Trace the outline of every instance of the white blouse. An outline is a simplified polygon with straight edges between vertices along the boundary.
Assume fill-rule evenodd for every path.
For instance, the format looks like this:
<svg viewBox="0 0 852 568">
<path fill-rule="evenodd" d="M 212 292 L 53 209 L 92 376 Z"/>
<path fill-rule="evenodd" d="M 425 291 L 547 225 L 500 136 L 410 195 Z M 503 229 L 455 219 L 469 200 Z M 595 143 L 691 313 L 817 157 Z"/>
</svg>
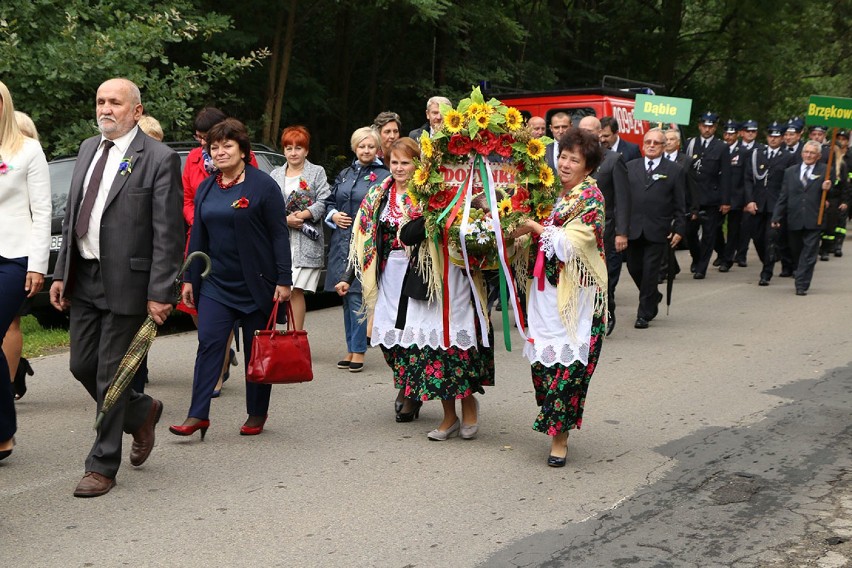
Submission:
<svg viewBox="0 0 852 568">
<path fill-rule="evenodd" d="M 52 213 L 49 168 L 43 151 L 38 141 L 25 137 L 23 146 L 16 154 L 10 155 L 0 154 L 0 158 L 6 166 L 6 173 L 0 173 L 0 256 L 7 258 L 28 257 L 28 271 L 46 274 L 48 266 Z"/>
</svg>

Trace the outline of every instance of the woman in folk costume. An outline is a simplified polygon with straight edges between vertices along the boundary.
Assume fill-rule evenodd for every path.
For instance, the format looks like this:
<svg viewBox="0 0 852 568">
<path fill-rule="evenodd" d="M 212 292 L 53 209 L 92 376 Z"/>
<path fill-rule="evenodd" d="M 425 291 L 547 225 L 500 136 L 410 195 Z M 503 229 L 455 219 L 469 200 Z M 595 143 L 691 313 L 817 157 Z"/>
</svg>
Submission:
<svg viewBox="0 0 852 568">
<path fill-rule="evenodd" d="M 529 340 L 523 354 L 530 360 L 536 401 L 541 408 L 532 428 L 552 437 L 547 464 L 553 467 L 562 467 L 566 464 L 568 433 L 572 428 L 580 428 L 586 393 L 599 356 L 605 327 L 607 275 L 603 244 L 604 202 L 595 180 L 588 175 L 596 169 L 602 158 L 600 144 L 592 134 L 573 128 L 559 140 L 558 172 L 564 189 L 556 200 L 551 216 L 541 224 L 529 219 L 515 234 L 531 233 L 528 270 L 532 270 L 528 288 L 528 308 Z"/>
<path fill-rule="evenodd" d="M 436 299 L 435 286 L 441 284 L 440 265 L 431 261 L 438 258 L 433 243 L 425 241 L 425 222 L 404 190 L 415 168 L 414 160 L 420 153 L 417 143 L 405 137 L 390 146 L 391 177 L 372 189 L 362 204 L 356 219 L 350 257 L 354 270 L 346 279 L 352 281 L 355 270 L 361 277 L 365 305 L 369 313 L 374 313 L 371 344 L 380 345 L 394 376 L 394 386 L 400 391 L 395 404 L 397 422 L 409 422 L 417 418 L 423 401 L 438 399 L 443 402 L 444 418 L 437 428 L 428 434 L 429 440 L 442 441 L 457 434 L 466 439 L 474 438 L 478 430 L 478 404 L 472 394 L 493 383 L 493 350 L 482 350 L 477 341 L 478 329 L 469 284 L 462 270 L 454 266 L 450 267 L 449 283 L 452 301 L 450 309 L 450 346 L 443 347 L 444 338 L 442 303 Z M 457 417 L 455 399 L 461 399 L 462 418 Z M 337 285 L 345 293 L 347 282 Z M 417 262 L 429 256 L 429 262 Z M 404 249 L 411 246 L 410 256 Z"/>
</svg>

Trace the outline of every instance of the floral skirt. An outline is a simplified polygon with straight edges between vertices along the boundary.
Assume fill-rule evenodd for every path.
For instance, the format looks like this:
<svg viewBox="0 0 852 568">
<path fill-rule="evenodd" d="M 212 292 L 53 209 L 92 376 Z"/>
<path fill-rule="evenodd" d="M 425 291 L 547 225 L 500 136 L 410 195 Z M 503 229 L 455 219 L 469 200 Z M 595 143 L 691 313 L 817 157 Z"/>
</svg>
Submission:
<svg viewBox="0 0 852 568">
<path fill-rule="evenodd" d="M 533 429 L 551 436 L 576 428 L 581 428 L 585 399 L 589 384 L 600 354 L 605 325 L 601 317 L 595 316 L 592 323 L 588 364 L 584 365 L 580 360 L 567 366 L 557 363 L 549 367 L 539 362 L 531 363 L 532 379 L 535 392 L 536 403 L 542 408 L 533 425 Z"/>
<path fill-rule="evenodd" d="M 389 348 L 382 346 L 382 351 L 393 374 L 395 388 L 404 390 L 404 397 L 422 400 L 445 400 L 462 399 L 475 392 L 484 393 L 483 386 L 494 386 L 494 348 L 472 348 L 465 350 L 455 347 L 443 349 L 426 346 L 422 348 L 394 346 Z"/>
</svg>

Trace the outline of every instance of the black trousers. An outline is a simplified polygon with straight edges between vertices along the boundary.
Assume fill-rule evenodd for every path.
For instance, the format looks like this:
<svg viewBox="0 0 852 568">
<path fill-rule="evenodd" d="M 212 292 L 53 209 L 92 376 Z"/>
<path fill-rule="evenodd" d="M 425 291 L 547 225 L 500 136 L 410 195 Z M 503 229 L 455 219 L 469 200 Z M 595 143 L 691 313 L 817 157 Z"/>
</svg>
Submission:
<svg viewBox="0 0 852 568">
<path fill-rule="evenodd" d="M 615 223 L 614 219 L 606 219 L 604 233 L 604 246 L 606 258 L 608 277 L 608 310 L 610 314 L 614 314 L 616 309 L 615 292 L 620 276 L 624 259 L 623 253 L 616 251 L 615 244 Z"/>
<path fill-rule="evenodd" d="M 24 289 L 27 265 L 27 258 L 6 259 L 0 256 L 0 335 L 0 342 L 5 335 L 27 296 Z M 16 415 L 13 391 L 8 363 L 2 350 L 0 350 L 0 442 L 5 442 L 14 436 L 17 430 Z"/>
<path fill-rule="evenodd" d="M 743 213 L 742 209 L 736 210 L 731 209 L 727 215 L 727 237 L 722 258 L 722 265 L 732 266 L 734 262 L 745 261 L 745 252 L 741 256 L 739 249 L 741 245 L 740 238 L 741 227 L 743 218 Z"/>
<path fill-rule="evenodd" d="M 710 263 L 717 237 L 717 233 L 721 225 L 722 215 L 716 206 L 709 206 L 699 212 L 698 219 L 687 221 L 687 238 L 692 259 L 693 272 L 705 274 Z"/>
<path fill-rule="evenodd" d="M 106 301 L 99 263 L 78 258 L 75 263 L 74 285 L 71 297 L 70 322 L 70 369 L 73 375 L 83 386 L 97 404 L 97 412 L 101 409 L 107 389 L 132 339 L 147 315 L 118 315 L 110 311 Z M 123 433 L 131 433 L 141 427 L 149 412 L 153 401 L 150 397 L 128 388 L 106 416 L 97 432 L 95 441 L 85 463 L 85 471 L 93 471 L 111 478 L 115 477 L 120 465 Z"/>
<path fill-rule="evenodd" d="M 745 263 L 747 260 L 749 244 L 752 239 L 754 216 L 749 213 L 742 212 L 741 217 L 741 221 L 739 229 L 739 241 L 737 245 L 737 249 L 733 260 L 738 263 Z"/>
<path fill-rule="evenodd" d="M 627 267 L 630 275 L 639 290 L 639 304 L 636 316 L 650 321 L 657 315 L 659 303 L 662 297 L 658 290 L 658 280 L 662 260 L 666 252 L 667 242 L 660 243 L 649 241 L 642 236 L 638 239 L 630 240 L 627 249 Z"/>
<path fill-rule="evenodd" d="M 820 244 L 821 230 L 814 230 L 803 229 L 801 230 L 788 230 L 788 235 L 790 247 L 793 258 L 797 263 L 794 271 L 795 285 L 797 290 L 802 290 L 807 291 L 810 286 L 818 254 Z"/>
</svg>

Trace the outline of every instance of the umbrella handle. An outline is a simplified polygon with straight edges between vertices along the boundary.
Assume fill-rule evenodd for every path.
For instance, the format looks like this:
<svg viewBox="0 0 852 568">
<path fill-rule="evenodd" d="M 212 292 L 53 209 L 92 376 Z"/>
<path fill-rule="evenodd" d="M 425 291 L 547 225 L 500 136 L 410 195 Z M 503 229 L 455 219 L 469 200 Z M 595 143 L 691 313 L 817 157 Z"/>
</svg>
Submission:
<svg viewBox="0 0 852 568">
<path fill-rule="evenodd" d="M 106 413 L 104 411 L 100 411 L 96 419 L 96 421 L 94 427 L 95 430 L 99 430 L 99 428 L 104 418 Z"/>
<path fill-rule="evenodd" d="M 211 261 L 208 255 L 201 251 L 194 251 L 187 256 L 178 274 L 177 280 L 181 280 L 181 275 L 188 269 L 192 261 L 196 258 L 200 258 L 204 263 L 205 267 L 201 275 L 202 278 L 206 278 L 210 273 L 212 266 Z"/>
</svg>

